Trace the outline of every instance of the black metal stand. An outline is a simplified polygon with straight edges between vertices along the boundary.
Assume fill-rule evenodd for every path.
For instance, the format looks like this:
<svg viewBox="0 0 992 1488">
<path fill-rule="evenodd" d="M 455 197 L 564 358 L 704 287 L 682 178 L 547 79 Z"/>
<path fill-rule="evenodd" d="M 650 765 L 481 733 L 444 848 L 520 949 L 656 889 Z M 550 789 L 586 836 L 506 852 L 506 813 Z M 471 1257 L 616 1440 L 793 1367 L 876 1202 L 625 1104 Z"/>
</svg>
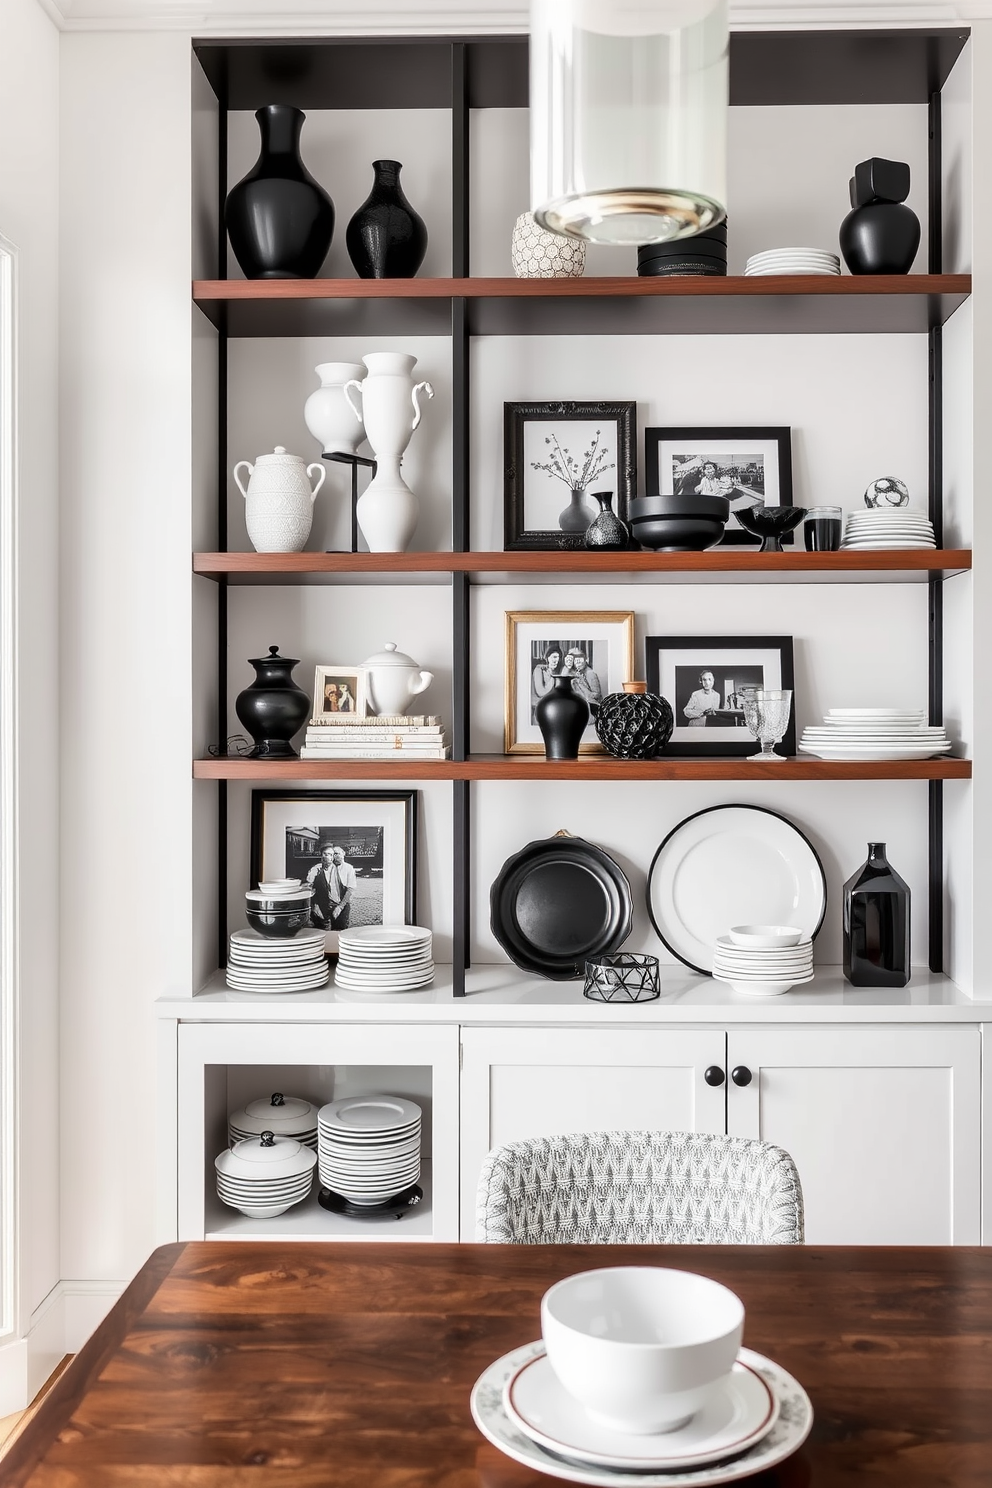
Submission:
<svg viewBox="0 0 992 1488">
<path fill-rule="evenodd" d="M 323 453 L 322 459 L 351 466 L 351 553 L 358 553 L 358 521 L 357 517 L 358 487 L 358 467 L 366 467 L 371 469 L 373 479 L 377 471 L 377 463 L 375 459 L 341 453 Z"/>
</svg>

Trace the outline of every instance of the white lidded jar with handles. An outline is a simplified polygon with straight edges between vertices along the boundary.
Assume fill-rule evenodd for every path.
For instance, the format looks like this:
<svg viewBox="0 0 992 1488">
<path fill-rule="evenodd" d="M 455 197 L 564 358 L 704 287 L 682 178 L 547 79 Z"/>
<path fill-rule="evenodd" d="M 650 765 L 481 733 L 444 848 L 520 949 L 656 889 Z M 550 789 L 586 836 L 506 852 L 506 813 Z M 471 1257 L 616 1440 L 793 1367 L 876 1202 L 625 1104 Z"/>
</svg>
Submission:
<svg viewBox="0 0 992 1488">
<path fill-rule="evenodd" d="M 386 642 L 382 651 L 367 658 L 362 667 L 365 677 L 367 694 L 373 711 L 378 715 L 404 715 L 414 698 L 424 692 L 434 680 L 433 673 L 422 669 L 410 656 L 397 650 L 396 642 Z"/>
<path fill-rule="evenodd" d="M 242 459 L 233 468 L 234 481 L 245 500 L 246 524 L 249 538 L 258 552 L 297 552 L 304 550 L 312 525 L 313 503 L 326 475 L 324 466 L 316 463 L 307 465 L 302 457 L 290 454 L 280 445 L 272 453 L 259 456 L 254 463 Z M 249 477 L 247 487 L 243 484 L 239 472 L 246 469 Z M 319 474 L 316 483 L 311 487 L 311 474 L 314 470 Z"/>
</svg>

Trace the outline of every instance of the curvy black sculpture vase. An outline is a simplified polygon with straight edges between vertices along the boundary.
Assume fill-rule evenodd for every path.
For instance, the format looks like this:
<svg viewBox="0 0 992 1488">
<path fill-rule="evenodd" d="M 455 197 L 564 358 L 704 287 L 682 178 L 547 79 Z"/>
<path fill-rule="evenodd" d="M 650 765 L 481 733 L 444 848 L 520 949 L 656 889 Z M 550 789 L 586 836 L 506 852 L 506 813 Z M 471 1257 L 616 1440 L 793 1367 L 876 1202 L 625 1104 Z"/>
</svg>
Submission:
<svg viewBox="0 0 992 1488">
<path fill-rule="evenodd" d="M 349 222 L 346 232 L 346 243 L 349 255 L 359 277 L 370 279 L 415 277 L 427 251 L 428 235 L 424 221 L 408 202 L 399 181 L 401 163 L 389 160 L 373 161 L 374 183 L 370 195 Z"/>
<path fill-rule="evenodd" d="M 225 210 L 225 222 L 236 259 L 248 279 L 315 277 L 324 263 L 333 235 L 335 211 L 330 197 L 304 167 L 300 154 L 300 136 L 305 115 L 301 110 L 287 105 L 269 105 L 256 111 L 261 138 L 261 151 L 255 166 L 228 194 Z"/>
<path fill-rule="evenodd" d="M 858 164 L 850 185 L 851 211 L 841 224 L 839 236 L 841 250 L 851 274 L 903 274 L 909 272 L 919 247 L 921 232 L 919 218 L 904 202 L 910 190 L 910 167 L 904 163 L 875 158 Z"/>
<path fill-rule="evenodd" d="M 256 671 L 256 680 L 238 695 L 235 704 L 237 716 L 254 741 L 251 757 L 266 758 L 297 758 L 297 753 L 290 741 L 308 719 L 311 706 L 311 697 L 294 683 L 291 670 L 298 664 L 298 660 L 279 656 L 278 646 L 270 646 L 268 657 L 251 659 L 249 663 Z"/>
<path fill-rule="evenodd" d="M 622 519 L 612 510 L 612 492 L 593 492 L 592 497 L 599 505 L 600 510 L 586 530 L 583 541 L 586 548 L 602 551 L 625 551 L 630 545 L 630 530 Z"/>
<path fill-rule="evenodd" d="M 845 977 L 855 986 L 876 987 L 904 987 L 910 979 L 910 889 L 886 860 L 884 843 L 869 843 L 868 861 L 843 886 L 843 949 Z"/>
<path fill-rule="evenodd" d="M 589 707 L 585 700 L 574 693 L 570 675 L 555 676 L 553 688 L 537 701 L 535 710 L 537 722 L 544 741 L 546 758 L 553 760 L 577 760 L 580 741 L 589 719 Z"/>
</svg>

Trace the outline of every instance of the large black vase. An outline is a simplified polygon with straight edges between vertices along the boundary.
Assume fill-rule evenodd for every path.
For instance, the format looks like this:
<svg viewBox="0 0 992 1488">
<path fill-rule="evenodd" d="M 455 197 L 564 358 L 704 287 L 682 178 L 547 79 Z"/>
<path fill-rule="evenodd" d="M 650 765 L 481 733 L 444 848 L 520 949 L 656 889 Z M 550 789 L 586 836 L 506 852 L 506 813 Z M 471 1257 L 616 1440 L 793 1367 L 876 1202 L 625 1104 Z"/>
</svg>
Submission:
<svg viewBox="0 0 992 1488">
<path fill-rule="evenodd" d="M 854 986 L 875 987 L 904 987 L 910 979 L 910 940 L 911 908 L 909 887 L 887 862 L 884 843 L 869 843 L 868 861 L 843 886 L 843 947 L 845 976 Z"/>
<path fill-rule="evenodd" d="M 536 720 L 544 741 L 546 758 L 553 760 L 571 760 L 577 758 L 582 735 L 589 720 L 589 707 L 585 700 L 574 693 L 570 676 L 555 677 L 553 688 L 537 701 L 536 708 Z"/>
<path fill-rule="evenodd" d="M 254 741 L 251 757 L 266 758 L 297 758 L 297 753 L 290 742 L 310 716 L 311 697 L 296 685 L 292 677 L 292 670 L 299 660 L 279 656 L 277 646 L 269 646 L 269 656 L 250 660 L 249 664 L 256 669 L 256 680 L 237 696 L 235 705 L 237 716 Z"/>
<path fill-rule="evenodd" d="M 256 111 L 261 138 L 261 151 L 255 166 L 227 195 L 225 222 L 235 256 L 247 279 L 315 277 L 324 263 L 333 235 L 335 211 L 330 197 L 304 167 L 300 154 L 299 141 L 305 113 L 289 105 L 269 105 Z"/>
<path fill-rule="evenodd" d="M 346 243 L 349 255 L 359 277 L 370 279 L 415 277 L 427 252 L 428 236 L 424 221 L 409 203 L 399 182 L 401 163 L 390 160 L 373 161 L 374 182 L 371 194 L 350 220 L 346 232 Z"/>
</svg>

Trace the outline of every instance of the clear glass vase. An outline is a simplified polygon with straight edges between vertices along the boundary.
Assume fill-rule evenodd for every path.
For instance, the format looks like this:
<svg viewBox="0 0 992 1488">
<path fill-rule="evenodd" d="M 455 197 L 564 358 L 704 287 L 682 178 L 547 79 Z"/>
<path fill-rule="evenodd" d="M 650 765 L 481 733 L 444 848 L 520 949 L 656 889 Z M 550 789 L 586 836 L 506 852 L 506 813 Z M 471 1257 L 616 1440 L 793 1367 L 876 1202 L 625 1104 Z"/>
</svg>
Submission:
<svg viewBox="0 0 992 1488">
<path fill-rule="evenodd" d="M 775 752 L 774 747 L 784 736 L 788 727 L 791 709 L 792 690 L 778 690 L 750 687 L 743 689 L 743 707 L 745 722 L 750 732 L 760 743 L 761 748 L 757 754 L 749 757 L 752 762 L 784 762 L 785 757 Z"/>
</svg>

